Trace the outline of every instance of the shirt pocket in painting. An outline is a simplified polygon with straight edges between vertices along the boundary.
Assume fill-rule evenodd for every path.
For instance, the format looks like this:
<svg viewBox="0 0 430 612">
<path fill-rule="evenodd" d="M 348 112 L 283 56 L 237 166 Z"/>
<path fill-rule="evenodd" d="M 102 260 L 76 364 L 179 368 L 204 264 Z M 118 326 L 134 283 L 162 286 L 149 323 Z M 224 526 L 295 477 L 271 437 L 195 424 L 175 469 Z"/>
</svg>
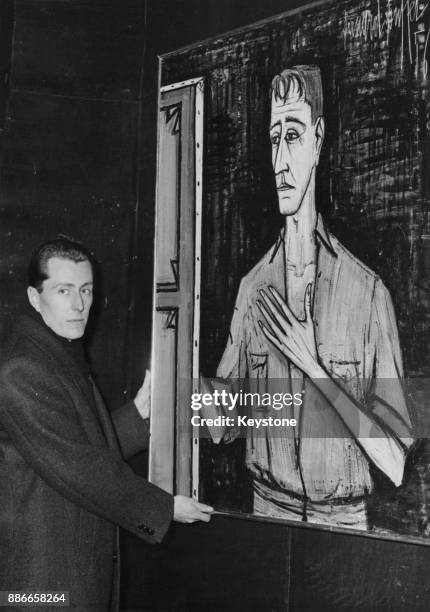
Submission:
<svg viewBox="0 0 430 612">
<path fill-rule="evenodd" d="M 268 353 L 250 353 L 250 378 L 256 378 L 262 380 L 266 380 L 268 377 Z"/>
<path fill-rule="evenodd" d="M 347 391 L 350 394 L 358 401 L 364 402 L 373 380 L 368 379 L 364 379 L 362 369 L 362 364 L 360 360 L 352 358 L 340 359 L 332 358 L 329 363 L 329 368 L 332 375 Z"/>
<path fill-rule="evenodd" d="M 329 361 L 331 371 L 336 378 L 341 378 L 345 382 L 349 382 L 350 380 L 359 376 L 359 371 L 360 361 L 352 359 L 336 359 L 334 358 Z"/>
</svg>

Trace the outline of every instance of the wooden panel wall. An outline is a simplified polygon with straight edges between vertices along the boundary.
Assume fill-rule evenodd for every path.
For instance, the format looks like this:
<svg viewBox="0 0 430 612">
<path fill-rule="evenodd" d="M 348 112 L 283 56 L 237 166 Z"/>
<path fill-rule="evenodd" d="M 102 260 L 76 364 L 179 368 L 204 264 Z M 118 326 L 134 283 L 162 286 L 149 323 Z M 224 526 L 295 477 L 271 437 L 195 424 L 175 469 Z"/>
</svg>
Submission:
<svg viewBox="0 0 430 612">
<path fill-rule="evenodd" d="M 129 612 L 143 609 L 153 612 L 354 612 L 428 612 L 430 599 L 430 585 L 428 580 L 430 549 L 426 546 L 390 542 L 361 536 L 332 533 L 306 527 L 294 527 L 218 516 L 208 525 L 174 526 L 164 544 L 159 547 L 149 547 L 139 543 L 133 546 L 131 541 L 125 542 L 129 565 L 127 575 L 123 577 L 123 607 Z"/>
</svg>

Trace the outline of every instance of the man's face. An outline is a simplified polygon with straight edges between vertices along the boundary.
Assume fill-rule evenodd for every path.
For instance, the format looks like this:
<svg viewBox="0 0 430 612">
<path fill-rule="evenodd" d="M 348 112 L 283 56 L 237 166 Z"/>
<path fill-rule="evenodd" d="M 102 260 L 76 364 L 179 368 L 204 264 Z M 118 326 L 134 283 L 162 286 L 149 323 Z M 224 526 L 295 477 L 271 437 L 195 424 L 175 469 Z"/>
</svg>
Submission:
<svg viewBox="0 0 430 612">
<path fill-rule="evenodd" d="M 83 337 L 93 298 L 93 274 L 91 265 L 89 261 L 76 262 L 65 259 L 53 257 L 48 260 L 47 267 L 48 278 L 43 282 L 41 294 L 33 287 L 28 287 L 28 296 L 31 304 L 42 317 L 46 325 L 52 329 L 58 336 L 71 340 Z"/>
<path fill-rule="evenodd" d="M 312 123 L 311 108 L 292 88 L 290 96 L 284 101 L 275 99 L 272 95 L 270 138 L 272 145 L 272 164 L 274 169 L 280 212 L 284 215 L 294 215 L 300 208 L 304 197 L 309 187 L 314 170 L 317 166 L 324 133 L 324 126 L 322 118 L 317 119 L 316 124 Z"/>
</svg>

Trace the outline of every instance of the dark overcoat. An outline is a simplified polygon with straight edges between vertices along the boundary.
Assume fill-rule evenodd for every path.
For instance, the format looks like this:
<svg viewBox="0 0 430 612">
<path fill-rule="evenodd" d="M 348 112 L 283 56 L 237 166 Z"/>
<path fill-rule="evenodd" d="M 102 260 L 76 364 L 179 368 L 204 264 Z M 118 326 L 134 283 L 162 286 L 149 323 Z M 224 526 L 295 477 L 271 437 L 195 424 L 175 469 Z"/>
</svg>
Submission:
<svg viewBox="0 0 430 612">
<path fill-rule="evenodd" d="M 117 525 L 150 542 L 160 542 L 172 519 L 173 497 L 134 473 L 123 460 L 116 435 L 124 455 L 130 454 L 149 441 L 148 428 L 133 406 L 126 406 L 116 414 L 116 433 L 111 418 L 97 390 L 59 338 L 37 318 L 25 315 L 21 318 L 0 369 L 0 591 L 66 591 L 70 593 L 71 605 L 80 610 L 108 610 L 111 603 L 117 553 Z"/>
</svg>

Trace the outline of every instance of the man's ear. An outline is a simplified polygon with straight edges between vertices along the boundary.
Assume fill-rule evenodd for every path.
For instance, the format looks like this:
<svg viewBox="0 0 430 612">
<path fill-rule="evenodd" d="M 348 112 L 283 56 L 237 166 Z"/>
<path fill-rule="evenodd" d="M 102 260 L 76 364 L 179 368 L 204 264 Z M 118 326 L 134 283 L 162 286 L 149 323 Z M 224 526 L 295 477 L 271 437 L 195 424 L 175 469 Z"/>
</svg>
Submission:
<svg viewBox="0 0 430 612">
<path fill-rule="evenodd" d="M 316 122 L 315 129 L 315 165 L 318 165 L 325 134 L 325 121 L 323 116 L 319 116 Z"/>
<path fill-rule="evenodd" d="M 27 289 L 27 295 L 30 303 L 37 312 L 40 312 L 40 295 L 36 288 L 29 286 Z"/>
</svg>

